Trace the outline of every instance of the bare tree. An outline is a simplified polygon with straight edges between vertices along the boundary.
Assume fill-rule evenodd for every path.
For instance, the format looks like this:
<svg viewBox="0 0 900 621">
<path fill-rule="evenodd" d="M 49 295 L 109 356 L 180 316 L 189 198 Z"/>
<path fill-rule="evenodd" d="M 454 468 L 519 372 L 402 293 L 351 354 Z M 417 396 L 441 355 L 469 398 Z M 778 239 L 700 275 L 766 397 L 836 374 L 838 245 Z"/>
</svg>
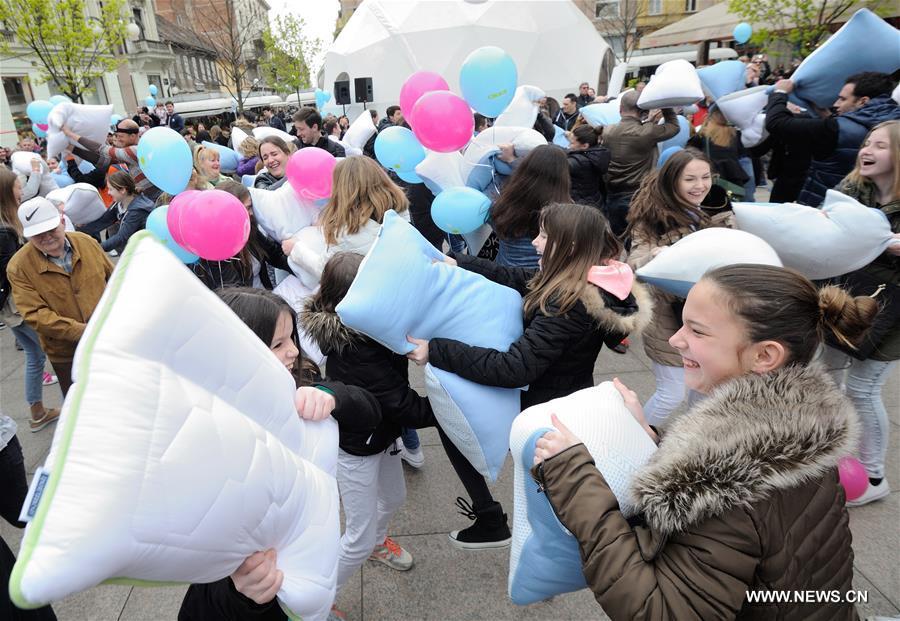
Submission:
<svg viewBox="0 0 900 621">
<path fill-rule="evenodd" d="M 612 0 L 601 4 L 597 2 L 598 12 L 597 18 L 601 20 L 603 34 L 621 39 L 622 45 L 621 52 L 616 54 L 619 61 L 623 63 L 627 62 L 639 40 L 639 34 L 637 29 L 639 17 L 646 14 L 648 6 L 648 0 Z"/>
<path fill-rule="evenodd" d="M 238 114 L 243 114 L 244 102 L 248 97 L 257 76 L 257 65 L 262 54 L 261 29 L 242 22 L 237 10 L 237 2 L 233 0 L 195 0 L 192 4 L 190 22 L 199 39 L 214 50 L 218 58 L 218 65 L 223 75 L 222 83 L 225 89 L 237 103 Z"/>
</svg>

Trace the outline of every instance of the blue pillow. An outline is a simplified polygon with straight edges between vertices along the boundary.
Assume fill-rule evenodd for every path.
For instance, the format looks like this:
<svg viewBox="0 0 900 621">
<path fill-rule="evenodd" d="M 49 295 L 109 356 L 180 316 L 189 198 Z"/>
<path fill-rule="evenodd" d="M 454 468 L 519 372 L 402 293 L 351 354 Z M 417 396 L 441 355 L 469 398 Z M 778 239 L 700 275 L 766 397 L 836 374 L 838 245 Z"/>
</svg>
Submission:
<svg viewBox="0 0 900 621">
<path fill-rule="evenodd" d="M 746 65 L 739 60 L 726 60 L 697 70 L 704 92 L 714 100 L 731 93 L 744 89 L 746 82 Z"/>
<path fill-rule="evenodd" d="M 443 256 L 404 219 L 390 210 L 386 215 L 379 235 L 360 267 L 359 272 L 347 294 L 336 310 L 345 325 L 367 335 L 397 353 L 406 354 L 414 348 L 406 339 L 407 335 L 427 339 L 441 337 L 455 339 L 473 345 L 506 351 L 523 333 L 522 300 L 517 292 L 474 273 L 442 262 Z M 459 449 L 482 474 L 495 479 L 506 456 L 510 427 L 519 410 L 519 391 L 480 385 L 434 369 L 427 369 L 432 378 L 427 388 L 432 407 L 444 430 L 457 430 L 451 437 Z"/>
<path fill-rule="evenodd" d="M 628 490 L 632 476 L 654 453 L 656 446 L 628 411 L 621 396 L 610 381 L 582 390 L 565 397 L 531 407 L 515 419 L 509 440 L 514 462 L 514 514 L 508 592 L 514 604 L 525 605 L 556 595 L 587 587 L 583 573 L 578 542 L 558 520 L 544 493 L 540 493 L 529 472 L 533 464 L 535 442 L 551 428 L 551 413 L 555 413 L 585 445 L 610 488 L 618 500 L 622 513 L 628 516 L 635 512 Z"/>
<path fill-rule="evenodd" d="M 227 147 L 208 141 L 204 141 L 201 146 L 215 150 L 219 153 L 220 159 L 220 169 L 222 173 L 230 174 L 236 172 L 241 156 L 235 151 Z"/>
<path fill-rule="evenodd" d="M 829 109 L 836 99 L 847 77 L 863 70 L 890 74 L 900 68 L 900 32 L 868 9 L 860 9 L 834 34 L 803 61 L 791 77 L 795 87 L 793 95 L 799 101 L 812 103 L 823 109 Z"/>
<path fill-rule="evenodd" d="M 63 188 L 71 185 L 76 182 L 66 173 L 51 173 L 50 176 L 54 181 L 57 185 L 58 188 Z"/>
<path fill-rule="evenodd" d="M 620 103 L 617 99 L 604 103 L 590 104 L 581 108 L 579 111 L 580 115 L 593 127 L 604 126 L 615 124 L 621 122 L 620 109 Z"/>
</svg>

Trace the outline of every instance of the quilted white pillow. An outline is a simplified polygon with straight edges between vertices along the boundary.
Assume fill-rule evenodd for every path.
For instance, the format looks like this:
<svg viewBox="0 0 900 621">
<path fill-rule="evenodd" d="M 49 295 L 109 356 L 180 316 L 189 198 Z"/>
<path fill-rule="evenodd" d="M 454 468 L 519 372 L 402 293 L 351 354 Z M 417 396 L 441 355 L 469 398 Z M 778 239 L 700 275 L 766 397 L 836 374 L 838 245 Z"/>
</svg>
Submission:
<svg viewBox="0 0 900 621">
<path fill-rule="evenodd" d="M 866 266 L 887 249 L 893 239 L 889 221 L 881 210 L 869 208 L 850 197 L 834 190 L 828 190 L 821 209 L 793 203 L 776 204 L 768 203 L 734 203 L 733 208 L 738 228 L 757 236 L 769 243 L 787 267 L 796 269 L 811 279 L 820 280 L 845 274 Z"/>
<path fill-rule="evenodd" d="M 690 105 L 704 98 L 703 90 L 695 67 L 685 60 L 677 59 L 661 64 L 642 91 L 637 103 L 641 109 L 650 109 Z"/>
<path fill-rule="evenodd" d="M 663 251 L 636 272 L 639 279 L 672 294 L 685 298 L 693 285 L 708 271 L 721 266 L 744 263 L 783 266 L 774 249 L 762 239 L 747 232 L 725 228 L 714 227 L 691 233 Z"/>
<path fill-rule="evenodd" d="M 493 127 L 502 127 L 506 126 L 531 128 L 534 124 L 539 110 L 539 101 L 546 96 L 545 92 L 538 87 L 529 85 L 522 85 L 517 87 L 514 97 L 507 108 L 494 120 Z"/>
<path fill-rule="evenodd" d="M 314 223 L 321 209 L 315 205 L 301 200 L 297 195 L 290 184 L 285 183 L 275 190 L 267 190 L 250 187 L 249 190 L 256 219 L 260 227 L 271 239 L 279 242 L 288 239 L 300 230 Z"/>
<path fill-rule="evenodd" d="M 570 395 L 528 408 L 515 419 L 510 434 L 510 448 L 514 462 L 514 516 L 508 588 L 510 599 L 518 605 L 530 604 L 563 593 L 586 588 L 577 540 L 558 521 L 544 493 L 540 493 L 530 474 L 536 440 L 552 428 L 551 413 L 555 414 L 585 445 L 618 501 L 623 514 L 630 516 L 634 511 L 629 489 L 632 476 L 655 452 L 656 446 L 628 411 L 621 396 L 611 382 L 603 382 L 598 386 L 578 391 Z"/>
<path fill-rule="evenodd" d="M 87 105 L 68 102 L 59 103 L 53 107 L 48 116 L 47 145 L 47 156 L 58 158 L 69 142 L 67 137 L 62 133 L 61 129 L 64 124 L 75 133 L 100 144 L 104 144 L 110 129 L 110 117 L 113 111 L 113 105 Z"/>
<path fill-rule="evenodd" d="M 282 139 L 289 145 L 292 143 L 295 138 L 286 132 L 269 126 L 261 126 L 253 129 L 252 134 L 258 141 L 270 136 L 276 136 Z"/>
<path fill-rule="evenodd" d="M 76 183 L 48 192 L 46 198 L 57 205 L 64 204 L 64 212 L 71 220 L 77 226 L 92 222 L 102 216 L 106 211 L 106 206 L 101 197 L 97 188 L 87 183 Z"/>
<path fill-rule="evenodd" d="M 338 494 L 333 472 L 337 456 L 337 424 L 332 420 L 310 424 L 298 418 L 293 403 L 293 379 L 266 346 L 209 290 L 147 231 L 132 237 L 81 340 L 74 359 L 75 384 L 68 394 L 44 468 L 50 475 L 26 532 L 8 588 L 17 606 L 33 608 L 109 580 L 118 583 L 211 582 L 229 575 L 253 552 L 275 548 L 285 581 L 278 595 L 281 605 L 306 619 L 325 619 L 334 597 L 339 529 Z"/>
<path fill-rule="evenodd" d="M 457 151 L 446 153 L 427 151 L 426 158 L 415 167 L 415 173 L 420 177 L 431 192 L 436 196 L 444 189 L 452 187 L 458 187 L 466 185 L 461 171 L 464 163 L 463 156 Z"/>
</svg>

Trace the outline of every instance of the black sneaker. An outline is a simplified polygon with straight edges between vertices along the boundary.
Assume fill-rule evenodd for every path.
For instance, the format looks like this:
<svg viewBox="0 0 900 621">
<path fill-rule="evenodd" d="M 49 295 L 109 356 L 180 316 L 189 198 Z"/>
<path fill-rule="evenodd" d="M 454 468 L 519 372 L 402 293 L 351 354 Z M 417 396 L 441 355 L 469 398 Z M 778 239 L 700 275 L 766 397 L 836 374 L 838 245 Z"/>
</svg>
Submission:
<svg viewBox="0 0 900 621">
<path fill-rule="evenodd" d="M 503 513 L 501 505 L 496 502 L 483 509 L 473 510 L 472 506 L 463 497 L 458 497 L 456 502 L 461 514 L 476 522 L 466 529 L 454 531 L 449 534 L 451 545 L 461 549 L 483 549 L 509 547 L 511 541 L 511 534 L 507 524 L 507 516 Z"/>
</svg>

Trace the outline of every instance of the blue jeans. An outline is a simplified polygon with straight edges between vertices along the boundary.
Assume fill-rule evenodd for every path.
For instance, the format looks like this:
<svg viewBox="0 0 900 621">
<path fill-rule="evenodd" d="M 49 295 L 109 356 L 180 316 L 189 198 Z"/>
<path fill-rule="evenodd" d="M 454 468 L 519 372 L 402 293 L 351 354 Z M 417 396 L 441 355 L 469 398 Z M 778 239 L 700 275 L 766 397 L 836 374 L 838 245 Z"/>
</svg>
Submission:
<svg viewBox="0 0 900 621">
<path fill-rule="evenodd" d="M 26 357 L 25 390 L 26 401 L 31 405 L 42 401 L 43 383 L 43 376 L 46 357 L 40 345 L 37 333 L 24 322 L 18 326 L 11 328 L 17 341 L 23 349 Z"/>
<path fill-rule="evenodd" d="M 895 361 L 858 360 L 837 349 L 826 346 L 822 355 L 825 366 L 837 385 L 842 388 L 856 409 L 861 423 L 862 433 L 859 449 L 859 459 L 871 478 L 884 478 L 885 460 L 889 440 L 890 424 L 881 394 L 882 388 Z"/>
<path fill-rule="evenodd" d="M 627 228 L 627 216 L 631 200 L 635 191 L 616 192 L 611 192 L 607 197 L 604 213 L 608 220 L 612 231 L 615 236 L 621 237 Z"/>
<path fill-rule="evenodd" d="M 447 236 L 451 251 L 455 253 L 464 253 L 467 247 L 465 240 L 462 235 L 448 233 Z"/>
<path fill-rule="evenodd" d="M 402 428 L 401 439 L 403 444 L 408 450 L 413 451 L 420 447 L 420 441 L 416 428 Z"/>
<path fill-rule="evenodd" d="M 499 244 L 499 249 L 495 261 L 499 265 L 509 267 L 538 268 L 539 255 L 531 243 L 531 238 L 518 238 L 508 240 L 500 239 Z"/>
<path fill-rule="evenodd" d="M 738 161 L 742 168 L 747 174 L 749 178 L 744 187 L 745 194 L 741 202 L 755 202 L 755 196 L 756 182 L 752 159 L 748 157 L 741 157 Z"/>
</svg>

